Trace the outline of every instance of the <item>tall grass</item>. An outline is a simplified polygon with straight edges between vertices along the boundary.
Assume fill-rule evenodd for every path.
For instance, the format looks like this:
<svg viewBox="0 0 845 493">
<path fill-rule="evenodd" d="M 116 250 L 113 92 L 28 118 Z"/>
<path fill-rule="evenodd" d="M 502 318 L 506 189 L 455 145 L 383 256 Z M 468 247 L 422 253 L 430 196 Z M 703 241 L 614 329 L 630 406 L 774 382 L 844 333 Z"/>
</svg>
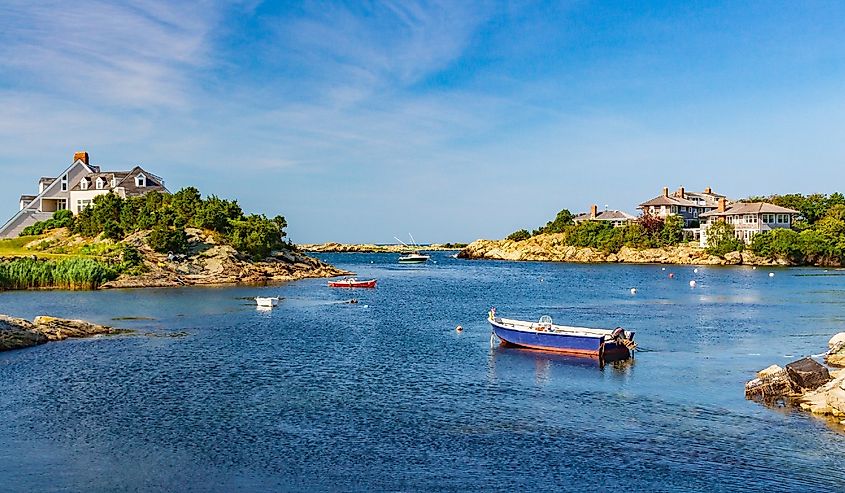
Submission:
<svg viewBox="0 0 845 493">
<path fill-rule="evenodd" d="M 38 260 L 30 258 L 17 258 L 0 262 L 0 289 L 17 289 L 52 288 L 78 290 L 83 289 L 95 289 L 105 282 L 115 279 L 119 273 L 116 269 L 96 260 L 87 258 L 75 258 L 55 260 Z"/>
</svg>

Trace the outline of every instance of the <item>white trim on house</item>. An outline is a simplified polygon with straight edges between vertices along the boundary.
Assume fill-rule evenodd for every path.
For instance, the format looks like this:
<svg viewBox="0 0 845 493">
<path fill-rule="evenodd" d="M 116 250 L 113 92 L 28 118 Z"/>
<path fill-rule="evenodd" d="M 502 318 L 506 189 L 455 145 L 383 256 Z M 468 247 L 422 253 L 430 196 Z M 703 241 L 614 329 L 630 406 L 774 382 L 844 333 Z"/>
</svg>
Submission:
<svg viewBox="0 0 845 493">
<path fill-rule="evenodd" d="M 48 186 L 31 201 L 28 206 L 20 210 L 0 228 L 0 238 L 5 237 L 8 228 L 21 216 L 28 213 L 37 212 L 41 199 L 45 197 L 48 193 L 53 193 L 55 187 L 60 187 L 63 183 L 65 190 L 58 190 L 68 192 L 68 188 L 67 178 L 70 172 L 78 165 L 83 166 L 89 173 L 93 172 L 90 167 L 84 163 L 80 158 L 74 162 L 60 174 L 61 178 L 54 181 Z"/>
</svg>

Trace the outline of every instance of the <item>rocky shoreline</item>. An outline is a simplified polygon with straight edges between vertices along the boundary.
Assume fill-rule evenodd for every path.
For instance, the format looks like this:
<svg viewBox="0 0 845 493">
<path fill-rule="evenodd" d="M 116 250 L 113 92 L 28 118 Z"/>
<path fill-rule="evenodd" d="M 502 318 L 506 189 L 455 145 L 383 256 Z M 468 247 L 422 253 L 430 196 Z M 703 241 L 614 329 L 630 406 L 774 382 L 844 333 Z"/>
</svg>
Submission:
<svg viewBox="0 0 845 493">
<path fill-rule="evenodd" d="M 745 384 L 745 395 L 747 399 L 758 401 L 768 405 L 794 405 L 813 414 L 833 421 L 841 425 L 845 425 L 845 367 L 845 332 L 834 335 L 828 343 L 829 350 L 825 356 L 827 367 L 810 358 L 803 358 L 781 367 L 775 364 L 758 372 L 756 377 Z"/>
<path fill-rule="evenodd" d="M 82 338 L 103 335 L 131 334 L 134 331 L 93 324 L 85 321 L 64 319 L 47 316 L 38 316 L 31 322 L 25 319 L 12 317 L 0 314 L 0 351 L 14 350 L 38 345 L 53 341 L 59 341 L 71 338 Z"/>
<path fill-rule="evenodd" d="M 148 244 L 149 231 L 138 232 L 119 242 L 134 247 L 141 256 L 143 267 L 140 272 L 121 274 L 118 278 L 100 285 L 98 289 L 121 288 L 138 288 L 241 284 L 246 285 L 260 285 L 285 282 L 307 278 L 320 278 L 347 275 L 351 273 L 293 250 L 274 251 L 269 257 L 256 261 L 235 250 L 232 246 L 218 240 L 214 233 L 194 228 L 186 228 L 190 248 L 186 255 L 169 255 L 154 251 Z M 51 254 L 66 250 L 78 249 L 80 245 L 98 248 L 114 246 L 114 241 L 100 239 L 87 243 L 85 239 L 71 234 L 64 227 L 52 231 L 48 236 L 33 241 L 24 248 L 33 252 L 32 256 L 38 258 L 42 253 Z M 46 250 L 40 245 L 51 245 Z"/>
<path fill-rule="evenodd" d="M 134 275 L 122 275 L 117 279 L 101 285 L 102 289 L 115 288 L 175 287 L 185 286 L 238 284 L 259 285 L 277 283 L 308 278 L 321 278 L 348 275 L 352 273 L 294 251 L 283 251 L 273 252 L 272 256 L 259 261 L 246 258 L 229 245 L 216 243 L 212 235 L 207 235 L 198 230 L 188 230 L 192 246 L 190 254 L 182 258 L 154 252 L 147 246 L 143 236 L 131 237 L 126 240 L 138 248 L 144 258 L 146 272 Z"/>
<path fill-rule="evenodd" d="M 542 261 L 584 263 L 626 263 L 651 264 L 714 265 L 743 265 L 782 266 L 795 265 L 786 260 L 760 257 L 750 252 L 732 252 L 723 257 L 712 255 L 697 246 L 683 245 L 643 249 L 624 247 L 617 253 L 610 253 L 591 248 L 565 245 L 565 234 L 542 234 L 521 241 L 503 240 L 476 240 L 463 249 L 458 254 L 458 258 L 521 261 Z"/>
<path fill-rule="evenodd" d="M 305 252 L 326 253 L 403 253 L 409 251 L 408 247 L 401 245 L 352 244 L 345 244 L 330 242 L 329 243 L 313 244 L 303 244 L 297 245 L 298 249 Z M 446 244 L 433 244 L 429 245 L 421 246 L 416 250 L 423 251 L 458 251 L 460 248 L 454 245 Z"/>
</svg>

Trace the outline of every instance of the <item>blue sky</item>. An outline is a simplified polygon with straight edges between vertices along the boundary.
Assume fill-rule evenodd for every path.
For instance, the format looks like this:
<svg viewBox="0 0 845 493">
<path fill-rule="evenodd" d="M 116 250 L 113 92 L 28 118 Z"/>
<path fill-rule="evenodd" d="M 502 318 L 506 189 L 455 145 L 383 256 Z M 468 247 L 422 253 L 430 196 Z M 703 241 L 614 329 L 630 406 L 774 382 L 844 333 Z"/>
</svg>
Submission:
<svg viewBox="0 0 845 493">
<path fill-rule="evenodd" d="M 845 170 L 845 3 L 839 2 L 335 2 L 199 2 L 190 4 L 148 0 L 114 4 L 89 0 L 44 2 L 5 0 L 0 6 L 0 197 L 0 215 L 12 215 L 20 193 L 33 193 L 38 176 L 58 174 L 76 150 L 88 150 L 94 164 L 118 170 L 140 164 L 165 178 L 171 190 L 194 184 L 204 192 L 237 199 L 247 211 L 286 215 L 293 241 L 389 242 L 410 232 L 421 242 L 456 241 L 501 237 L 518 228 L 540 226 L 562 208 L 583 212 L 593 203 L 634 212 L 637 203 L 657 195 L 663 186 L 700 190 L 707 186 L 733 197 L 772 193 L 841 191 Z"/>
</svg>

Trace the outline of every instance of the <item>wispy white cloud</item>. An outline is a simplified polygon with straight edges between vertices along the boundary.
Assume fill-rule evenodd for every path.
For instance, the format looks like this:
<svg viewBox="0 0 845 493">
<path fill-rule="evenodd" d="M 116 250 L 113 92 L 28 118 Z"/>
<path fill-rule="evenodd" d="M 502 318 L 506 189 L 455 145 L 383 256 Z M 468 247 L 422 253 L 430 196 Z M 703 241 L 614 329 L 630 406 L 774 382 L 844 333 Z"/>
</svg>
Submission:
<svg viewBox="0 0 845 493">
<path fill-rule="evenodd" d="M 144 107 L 148 105 L 181 105 L 191 94 L 190 75 L 196 70 L 208 65 L 211 60 L 209 34 L 219 17 L 219 8 L 209 1 L 196 4 L 142 0 L 120 3 L 93 0 L 37 2 L 11 0 L 0 5 L 0 70 L 14 74 L 18 85 L 32 90 L 62 95 L 70 99 L 100 105 L 116 105 L 124 107 Z"/>
</svg>

